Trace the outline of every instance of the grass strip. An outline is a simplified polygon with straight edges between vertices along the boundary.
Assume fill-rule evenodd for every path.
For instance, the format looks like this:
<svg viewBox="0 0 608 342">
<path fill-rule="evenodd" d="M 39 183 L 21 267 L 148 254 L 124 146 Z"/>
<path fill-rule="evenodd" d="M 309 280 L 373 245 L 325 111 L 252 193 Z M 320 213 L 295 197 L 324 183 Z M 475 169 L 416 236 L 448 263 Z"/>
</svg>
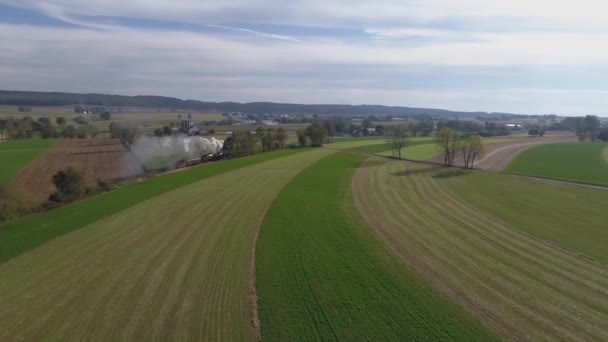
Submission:
<svg viewBox="0 0 608 342">
<path fill-rule="evenodd" d="M 262 224 L 256 253 L 257 285 L 263 339 L 272 341 L 353 340 L 401 341 L 406 340 L 490 340 L 495 338 L 467 313 L 421 281 L 411 272 L 399 266 L 393 257 L 362 222 L 355 208 L 350 190 L 351 180 L 355 170 L 363 160 L 363 156 L 340 153 L 326 158 L 296 176 L 283 190 L 267 214 Z"/>
<path fill-rule="evenodd" d="M 567 143 L 549 144 L 531 148 L 517 155 L 504 171 L 519 174 L 529 175 L 594 184 L 608 185 L 608 165 L 603 156 L 603 151 L 608 147 L 608 143 L 586 143 L 575 142 Z"/>
</svg>

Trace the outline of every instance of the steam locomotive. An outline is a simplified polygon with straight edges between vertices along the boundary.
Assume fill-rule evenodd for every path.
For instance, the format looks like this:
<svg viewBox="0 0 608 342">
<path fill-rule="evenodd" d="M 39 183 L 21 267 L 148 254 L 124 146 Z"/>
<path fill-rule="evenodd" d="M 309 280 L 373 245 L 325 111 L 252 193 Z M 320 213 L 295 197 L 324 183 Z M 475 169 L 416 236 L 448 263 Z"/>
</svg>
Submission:
<svg viewBox="0 0 608 342">
<path fill-rule="evenodd" d="M 220 160 L 226 157 L 226 154 L 223 152 L 219 152 L 214 154 L 205 154 L 198 158 L 188 160 L 182 159 L 178 161 L 174 164 L 174 168 L 177 169 L 193 166 L 204 163 Z"/>
</svg>

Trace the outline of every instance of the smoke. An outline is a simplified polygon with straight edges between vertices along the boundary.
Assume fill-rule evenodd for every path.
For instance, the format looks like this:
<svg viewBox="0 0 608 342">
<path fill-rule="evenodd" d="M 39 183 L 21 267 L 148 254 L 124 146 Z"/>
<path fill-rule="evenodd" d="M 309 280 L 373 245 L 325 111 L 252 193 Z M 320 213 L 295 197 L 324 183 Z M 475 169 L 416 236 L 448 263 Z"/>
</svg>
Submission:
<svg viewBox="0 0 608 342">
<path fill-rule="evenodd" d="M 135 141 L 131 146 L 131 150 L 137 157 L 143 165 L 155 164 L 152 166 L 161 167 L 169 166 L 179 159 L 192 159 L 200 157 L 201 155 L 215 153 L 221 151 L 224 142 L 215 138 L 205 138 L 198 136 L 176 136 L 152 137 L 142 136 Z"/>
</svg>

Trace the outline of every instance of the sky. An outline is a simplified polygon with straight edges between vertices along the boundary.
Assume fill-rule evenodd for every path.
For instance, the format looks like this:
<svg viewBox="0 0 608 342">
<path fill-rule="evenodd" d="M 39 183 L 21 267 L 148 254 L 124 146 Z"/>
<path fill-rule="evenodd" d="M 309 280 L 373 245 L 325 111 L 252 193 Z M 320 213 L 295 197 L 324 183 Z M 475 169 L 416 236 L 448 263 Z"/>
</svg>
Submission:
<svg viewBox="0 0 608 342">
<path fill-rule="evenodd" d="M 472 111 L 504 112 L 530 114 L 605 115 L 608 109 L 608 3 L 597 0 L 503 0 L 385 0 L 371 1 L 349 0 L 247 0 L 0 0 L 0 89 L 11 90 L 90 92 L 129 95 L 159 95 L 207 101 L 266 101 L 299 103 L 376 104 Z"/>
</svg>

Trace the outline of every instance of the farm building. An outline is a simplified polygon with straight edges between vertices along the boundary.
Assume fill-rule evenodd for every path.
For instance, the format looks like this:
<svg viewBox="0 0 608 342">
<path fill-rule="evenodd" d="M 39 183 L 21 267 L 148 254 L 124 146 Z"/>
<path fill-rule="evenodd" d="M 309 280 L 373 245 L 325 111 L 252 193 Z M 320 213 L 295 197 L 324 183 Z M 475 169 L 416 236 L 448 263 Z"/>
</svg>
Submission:
<svg viewBox="0 0 608 342">
<path fill-rule="evenodd" d="M 182 120 L 180 128 L 179 128 L 177 133 L 180 134 L 185 134 L 190 136 L 199 135 L 206 135 L 209 133 L 207 129 L 199 127 L 190 120 Z"/>
</svg>

